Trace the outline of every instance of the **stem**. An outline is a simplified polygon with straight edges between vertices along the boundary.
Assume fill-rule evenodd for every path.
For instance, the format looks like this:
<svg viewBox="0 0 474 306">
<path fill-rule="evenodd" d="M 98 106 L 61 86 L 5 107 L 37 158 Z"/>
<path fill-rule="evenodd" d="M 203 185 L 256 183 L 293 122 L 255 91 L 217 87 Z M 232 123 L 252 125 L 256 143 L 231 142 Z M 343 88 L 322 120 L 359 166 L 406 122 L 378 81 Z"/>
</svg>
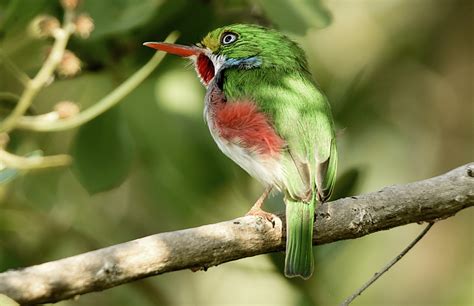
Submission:
<svg viewBox="0 0 474 306">
<path fill-rule="evenodd" d="M 117 104 L 126 96 L 130 93 L 147 78 L 160 63 L 166 54 L 167 53 L 159 51 L 141 68 L 114 90 L 95 104 L 76 115 L 72 117 L 50 122 L 34 119 L 36 117 L 28 118 L 20 118 L 17 128 L 25 129 L 43 132 L 60 131 L 77 127 L 95 118 Z M 165 41 L 171 43 L 175 42 L 178 37 L 178 32 L 172 32 L 166 39 Z"/>
<path fill-rule="evenodd" d="M 31 104 L 34 98 L 40 90 L 48 81 L 59 63 L 62 59 L 69 38 L 74 31 L 74 25 L 72 21 L 73 17 L 73 11 L 66 10 L 64 17 L 64 24 L 63 28 L 59 29 L 55 32 L 55 41 L 48 57 L 34 79 L 29 80 L 15 108 L 9 116 L 5 118 L 3 122 L 0 125 L 0 132 L 8 132 L 15 127 L 19 118 L 24 114 Z"/>
<path fill-rule="evenodd" d="M 0 151 L 0 165 L 1 165 L 7 168 L 11 168 L 21 170 L 43 169 L 44 168 L 56 167 L 65 166 L 70 164 L 72 160 L 70 156 L 61 154 L 62 155 L 44 156 L 45 157 L 40 156 L 24 157 L 12 154 L 2 149 Z"/>
<path fill-rule="evenodd" d="M 20 98 L 19 96 L 13 93 L 9 92 L 0 92 L 0 99 L 4 99 L 10 101 L 12 101 L 16 103 Z"/>
<path fill-rule="evenodd" d="M 4 54 L 2 50 L 0 50 L 0 58 L 4 63 L 5 67 L 10 70 L 13 74 L 25 87 L 29 84 L 31 80 L 29 76 L 20 69 Z"/>
<path fill-rule="evenodd" d="M 378 272 L 377 272 L 361 287 L 357 291 L 347 298 L 344 302 L 339 305 L 341 306 L 347 306 L 363 292 L 394 265 L 405 255 L 421 240 L 434 224 L 433 222 L 430 222 L 420 234 L 397 256 Z"/>
</svg>

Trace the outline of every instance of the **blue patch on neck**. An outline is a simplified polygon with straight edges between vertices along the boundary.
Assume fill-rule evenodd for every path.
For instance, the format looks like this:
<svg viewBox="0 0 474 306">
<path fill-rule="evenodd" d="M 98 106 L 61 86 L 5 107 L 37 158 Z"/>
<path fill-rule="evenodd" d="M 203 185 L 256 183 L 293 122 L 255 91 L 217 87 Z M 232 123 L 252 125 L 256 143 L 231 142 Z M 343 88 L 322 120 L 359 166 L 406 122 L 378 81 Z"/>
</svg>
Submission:
<svg viewBox="0 0 474 306">
<path fill-rule="evenodd" d="M 237 67 L 243 69 L 249 69 L 260 66 L 262 62 L 260 58 L 256 56 L 253 56 L 253 57 L 237 59 L 233 59 L 231 58 L 227 59 L 224 63 L 224 68 L 235 67 Z"/>
</svg>

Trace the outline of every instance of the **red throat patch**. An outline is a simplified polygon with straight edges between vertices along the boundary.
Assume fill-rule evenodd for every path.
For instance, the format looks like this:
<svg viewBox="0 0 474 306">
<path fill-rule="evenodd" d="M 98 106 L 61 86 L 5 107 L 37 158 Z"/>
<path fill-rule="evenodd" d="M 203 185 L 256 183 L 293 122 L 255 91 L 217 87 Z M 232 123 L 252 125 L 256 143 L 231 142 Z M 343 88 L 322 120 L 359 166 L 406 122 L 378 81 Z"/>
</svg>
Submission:
<svg viewBox="0 0 474 306">
<path fill-rule="evenodd" d="M 200 76 L 206 85 L 211 81 L 215 74 L 214 66 L 212 62 L 207 56 L 203 54 L 199 54 L 199 55 L 196 62 L 197 69 Z"/>
<path fill-rule="evenodd" d="M 254 103 L 247 101 L 241 102 L 228 102 L 217 107 L 215 111 L 215 123 L 221 137 L 230 141 L 239 141 L 242 146 L 256 151 L 262 154 L 272 155 L 280 152 L 284 145 L 284 141 L 277 134 L 269 122 L 265 114 L 259 111 L 257 107 Z"/>
</svg>

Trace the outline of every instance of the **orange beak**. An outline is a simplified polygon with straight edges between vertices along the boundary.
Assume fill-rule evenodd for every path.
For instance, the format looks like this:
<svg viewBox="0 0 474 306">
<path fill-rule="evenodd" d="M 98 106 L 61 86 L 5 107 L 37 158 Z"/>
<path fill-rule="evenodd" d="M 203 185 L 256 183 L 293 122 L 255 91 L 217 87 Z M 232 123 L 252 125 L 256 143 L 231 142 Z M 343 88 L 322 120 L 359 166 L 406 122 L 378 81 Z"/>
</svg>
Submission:
<svg viewBox="0 0 474 306">
<path fill-rule="evenodd" d="M 202 53 L 202 52 L 203 51 L 196 47 L 192 47 L 183 45 L 175 44 L 160 42 L 144 42 L 143 45 L 154 49 L 166 52 L 172 54 L 184 57 L 188 57 L 190 56 L 197 55 L 196 56 Z"/>
</svg>

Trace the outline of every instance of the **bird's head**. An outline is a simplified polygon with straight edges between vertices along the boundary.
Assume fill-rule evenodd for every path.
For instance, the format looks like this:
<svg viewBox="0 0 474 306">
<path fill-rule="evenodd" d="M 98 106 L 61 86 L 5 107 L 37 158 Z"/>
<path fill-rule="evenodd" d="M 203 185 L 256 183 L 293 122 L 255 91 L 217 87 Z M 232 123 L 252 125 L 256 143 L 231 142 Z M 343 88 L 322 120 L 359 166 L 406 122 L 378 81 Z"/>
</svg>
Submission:
<svg viewBox="0 0 474 306">
<path fill-rule="evenodd" d="M 192 46 L 189 46 L 159 42 L 147 42 L 143 45 L 159 50 L 184 57 L 190 58 L 194 62 L 197 73 L 204 85 L 208 86 L 215 76 L 224 69 L 240 69 L 242 70 L 260 68 L 270 68 L 278 70 L 307 70 L 307 66 L 305 56 L 303 51 L 299 46 L 284 35 L 274 30 L 255 25 L 241 24 L 235 24 L 216 29 L 207 34 L 200 42 Z"/>
</svg>

